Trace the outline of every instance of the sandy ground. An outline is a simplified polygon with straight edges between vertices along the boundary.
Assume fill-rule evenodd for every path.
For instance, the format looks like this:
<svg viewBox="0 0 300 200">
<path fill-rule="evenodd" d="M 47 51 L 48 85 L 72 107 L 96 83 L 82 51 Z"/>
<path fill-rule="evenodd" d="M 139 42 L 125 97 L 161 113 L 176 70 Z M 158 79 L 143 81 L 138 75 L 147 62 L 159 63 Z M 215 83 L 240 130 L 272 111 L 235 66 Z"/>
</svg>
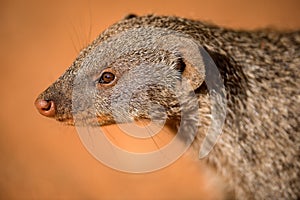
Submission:
<svg viewBox="0 0 300 200">
<path fill-rule="evenodd" d="M 150 13 L 169 14 L 210 21 L 220 25 L 236 28 L 245 28 L 250 29 L 267 26 L 282 28 L 300 28 L 299 1 L 295 0 L 280 1 L 266 0 L 241 1 L 237 0 L 224 1 L 220 0 L 192 0 L 178 1 L 170 0 L 160 1 L 156 0 L 142 1 L 133 0 L 129 1 L 122 0 L 110 1 L 35 1 L 9 0 L 0 2 L 0 76 L 0 111 L 0 199 L 208 199 L 213 197 L 215 190 L 210 190 L 206 181 L 201 173 L 196 173 L 197 169 L 196 165 L 184 158 L 167 168 L 153 173 L 136 175 L 123 173 L 111 169 L 101 164 L 90 155 L 82 145 L 74 128 L 65 126 L 39 115 L 33 105 L 34 99 L 70 65 L 80 49 L 108 26 L 129 13 L 145 14 Z"/>
</svg>

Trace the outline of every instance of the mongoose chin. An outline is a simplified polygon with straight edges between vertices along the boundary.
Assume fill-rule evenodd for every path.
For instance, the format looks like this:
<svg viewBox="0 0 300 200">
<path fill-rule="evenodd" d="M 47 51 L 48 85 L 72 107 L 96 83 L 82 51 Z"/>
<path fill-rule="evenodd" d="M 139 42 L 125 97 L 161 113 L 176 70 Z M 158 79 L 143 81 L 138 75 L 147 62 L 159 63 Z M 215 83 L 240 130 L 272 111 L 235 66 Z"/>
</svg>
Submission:
<svg viewBox="0 0 300 200">
<path fill-rule="evenodd" d="M 200 146 L 212 124 L 219 125 L 222 133 L 212 151 L 200 161 L 215 170 L 216 175 L 222 178 L 226 185 L 224 192 L 228 199 L 300 199 L 300 139 L 299 135 L 300 97 L 299 89 L 300 85 L 300 31 L 285 31 L 265 30 L 245 31 L 228 29 L 193 20 L 170 16 L 157 16 L 153 15 L 141 16 L 130 15 L 113 25 L 98 36 L 91 44 L 84 48 L 66 72 L 37 98 L 35 105 L 42 115 L 72 124 L 94 126 L 127 123 L 137 119 L 163 120 L 177 129 L 183 127 L 180 132 L 182 140 L 193 140 L 195 135 L 190 135 L 196 125 L 196 133 L 193 145 Z M 220 126 L 222 116 L 225 120 L 224 125 Z M 216 65 L 217 71 L 211 67 Z"/>
</svg>

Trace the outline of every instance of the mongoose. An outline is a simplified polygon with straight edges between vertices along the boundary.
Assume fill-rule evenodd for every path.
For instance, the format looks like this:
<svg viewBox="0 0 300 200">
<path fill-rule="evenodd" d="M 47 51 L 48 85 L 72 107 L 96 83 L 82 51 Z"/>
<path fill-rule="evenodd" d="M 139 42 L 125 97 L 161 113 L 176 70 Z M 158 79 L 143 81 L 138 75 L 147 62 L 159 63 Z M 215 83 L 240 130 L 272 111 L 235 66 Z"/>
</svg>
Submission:
<svg viewBox="0 0 300 200">
<path fill-rule="evenodd" d="M 265 29 L 252 31 L 234 30 L 180 17 L 151 15 L 143 16 L 130 15 L 106 30 L 81 52 L 67 71 L 37 98 L 35 105 L 41 114 L 69 124 L 74 124 L 74 116 L 76 114 L 75 124 L 83 122 L 92 126 L 128 122 L 133 119 L 150 119 L 154 111 L 150 109 L 149 102 L 160 105 L 166 114 L 166 120 L 177 127 L 181 118 L 181 109 L 176 92 L 186 90 L 179 84 L 185 77 L 191 86 L 188 92 L 193 91 L 198 101 L 188 99 L 182 104 L 197 104 L 200 124 L 191 119 L 191 123 L 197 123 L 197 133 L 194 145 L 199 146 L 205 136 L 208 126 L 212 123 L 210 95 L 208 85 L 210 80 L 206 77 L 215 78 L 209 75 L 210 64 L 203 61 L 203 66 L 194 66 L 197 61 L 190 62 L 191 56 L 197 54 L 197 48 L 190 48 L 191 45 L 202 47 L 211 57 L 219 72 L 225 91 L 219 93 L 226 96 L 226 113 L 221 135 L 210 153 L 200 160 L 215 170 L 227 185 L 226 194 L 228 199 L 300 199 L 300 139 L 299 135 L 300 95 L 299 91 L 300 57 L 300 31 L 282 31 Z M 91 96 L 87 97 L 90 91 L 81 91 L 74 94 L 74 88 L 82 81 L 92 92 Z M 154 75 L 157 79 L 145 87 L 137 86 Z M 175 35 L 187 46 L 174 44 L 180 40 L 173 40 L 170 36 Z M 129 100 L 128 105 L 123 107 L 122 103 L 126 95 Z M 189 131 L 185 131 L 182 138 L 191 138 Z M 114 113 L 112 109 L 113 103 L 119 110 Z M 76 109 L 72 108 L 74 101 L 79 102 Z M 161 114 L 158 110 L 154 117 L 159 118 Z M 156 44 L 156 40 L 167 37 Z M 91 120 L 95 114 L 97 120 Z M 155 84 L 156 80 L 162 84 Z M 188 123 L 181 126 L 189 126 Z"/>
</svg>

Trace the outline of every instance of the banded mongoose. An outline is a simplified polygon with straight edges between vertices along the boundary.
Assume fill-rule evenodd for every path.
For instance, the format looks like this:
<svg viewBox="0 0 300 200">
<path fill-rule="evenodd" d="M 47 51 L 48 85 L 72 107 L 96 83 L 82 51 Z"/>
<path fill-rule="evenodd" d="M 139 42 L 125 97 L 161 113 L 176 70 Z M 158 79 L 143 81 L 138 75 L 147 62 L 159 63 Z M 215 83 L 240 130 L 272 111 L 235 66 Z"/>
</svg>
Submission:
<svg viewBox="0 0 300 200">
<path fill-rule="evenodd" d="M 217 175 L 223 179 L 227 187 L 225 192 L 228 199 L 300 199 L 300 139 L 299 135 L 300 97 L 299 89 L 300 61 L 300 31 L 282 31 L 266 29 L 249 31 L 234 30 L 180 17 L 151 15 L 143 16 L 130 15 L 102 32 L 90 45 L 83 49 L 67 71 L 37 98 L 35 105 L 42 115 L 54 118 L 59 121 L 74 125 L 74 114 L 78 116 L 75 123 L 82 122 L 91 126 L 98 125 L 102 126 L 117 123 L 126 123 L 133 119 L 151 119 L 153 112 L 148 103 L 155 103 L 163 107 L 167 120 L 177 128 L 181 119 L 181 104 L 197 103 L 199 118 L 199 124 L 190 117 L 191 123 L 197 123 L 197 134 L 193 146 L 201 143 L 212 120 L 210 95 L 208 86 L 210 65 L 204 61 L 197 66 L 197 61 L 190 61 L 191 57 L 201 53 L 200 48 L 190 48 L 190 46 L 199 46 L 209 54 L 218 70 L 225 89 L 227 107 L 222 133 L 212 151 L 200 161 L 215 169 Z M 189 90 L 194 92 L 198 102 L 187 99 L 180 103 L 178 99 L 180 91 L 188 90 L 180 84 L 184 77 L 191 86 Z M 74 94 L 74 88 L 81 83 L 95 93 L 87 98 L 88 90 Z M 154 77 L 155 81 L 145 87 L 138 87 L 143 81 Z M 191 138 L 189 131 L 185 131 L 182 138 Z M 123 107 L 124 97 L 129 98 L 128 106 Z M 120 109 L 116 112 L 111 111 L 114 103 Z M 158 109 L 154 116 L 159 118 L 161 113 Z M 74 111 L 74 101 L 80 102 Z M 80 106 L 89 104 L 91 98 L 92 106 Z M 95 113 L 97 121 L 91 120 Z M 189 126 L 189 118 L 184 126 Z"/>
</svg>

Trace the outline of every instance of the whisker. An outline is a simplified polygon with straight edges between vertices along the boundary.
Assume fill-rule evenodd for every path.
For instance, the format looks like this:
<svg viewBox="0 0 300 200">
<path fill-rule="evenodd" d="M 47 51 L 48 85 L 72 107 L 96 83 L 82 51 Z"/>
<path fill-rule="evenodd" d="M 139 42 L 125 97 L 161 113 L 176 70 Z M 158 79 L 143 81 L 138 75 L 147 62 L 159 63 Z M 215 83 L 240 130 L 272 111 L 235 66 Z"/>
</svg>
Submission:
<svg viewBox="0 0 300 200">
<path fill-rule="evenodd" d="M 73 32 L 74 33 L 69 35 L 71 35 L 71 39 L 74 44 L 76 52 L 79 53 L 81 48 L 83 47 L 79 36 L 79 32 L 76 28 L 74 24 L 75 23 L 70 22 L 72 27 Z M 73 39 L 72 35 L 74 35 L 75 33 L 75 39 Z M 76 44 L 77 41 L 77 46 Z M 76 43 L 75 41 L 76 39 Z"/>
<path fill-rule="evenodd" d="M 151 128 L 148 127 L 146 123 L 142 120 L 137 120 L 140 121 L 144 126 L 144 127 L 147 131 L 147 132 L 151 138 L 151 139 L 154 143 L 158 150 L 160 149 L 159 145 L 158 144 L 155 140 L 151 133 L 152 132 Z"/>
<path fill-rule="evenodd" d="M 114 135 L 110 133 L 108 129 L 104 126 L 99 127 L 105 130 L 105 133 L 109 134 L 109 135 L 116 143 L 117 145 L 118 143 L 118 142 L 114 136 L 112 136 Z"/>
<path fill-rule="evenodd" d="M 88 5 L 89 15 L 89 27 L 88 36 L 87 40 L 88 38 L 88 44 L 91 40 L 92 30 L 93 26 L 92 21 L 92 13 L 90 1 L 88 1 Z"/>
</svg>

